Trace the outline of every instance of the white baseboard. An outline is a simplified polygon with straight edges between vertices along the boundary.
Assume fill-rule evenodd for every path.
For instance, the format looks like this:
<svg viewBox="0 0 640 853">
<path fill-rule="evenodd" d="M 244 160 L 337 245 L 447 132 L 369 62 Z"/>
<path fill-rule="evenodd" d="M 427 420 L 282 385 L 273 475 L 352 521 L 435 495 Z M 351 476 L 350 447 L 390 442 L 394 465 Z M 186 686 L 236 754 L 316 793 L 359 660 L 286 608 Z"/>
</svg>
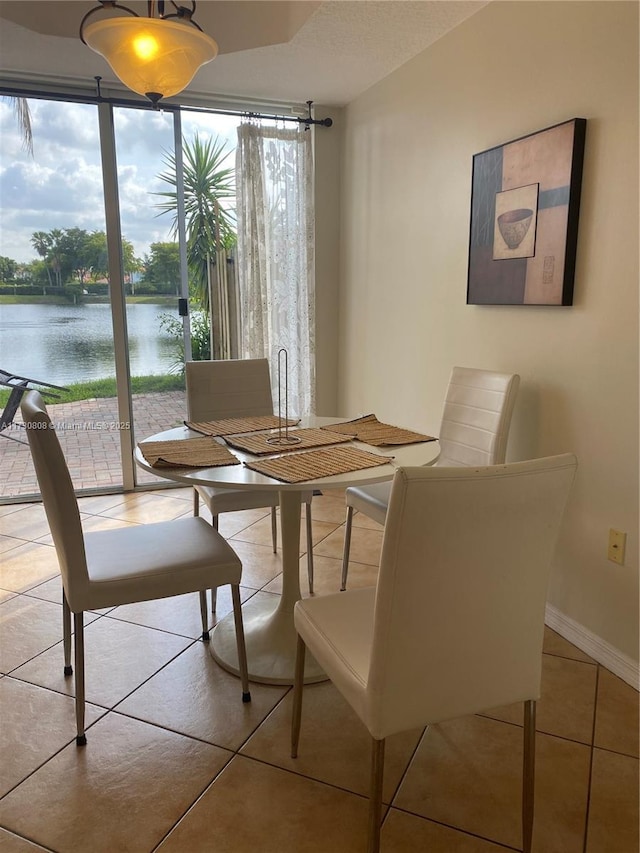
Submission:
<svg viewBox="0 0 640 853">
<path fill-rule="evenodd" d="M 548 626 L 585 653 L 619 677 L 636 690 L 640 690 L 640 667 L 639 663 L 623 653 L 586 628 L 551 605 L 546 605 L 545 621 Z"/>
</svg>

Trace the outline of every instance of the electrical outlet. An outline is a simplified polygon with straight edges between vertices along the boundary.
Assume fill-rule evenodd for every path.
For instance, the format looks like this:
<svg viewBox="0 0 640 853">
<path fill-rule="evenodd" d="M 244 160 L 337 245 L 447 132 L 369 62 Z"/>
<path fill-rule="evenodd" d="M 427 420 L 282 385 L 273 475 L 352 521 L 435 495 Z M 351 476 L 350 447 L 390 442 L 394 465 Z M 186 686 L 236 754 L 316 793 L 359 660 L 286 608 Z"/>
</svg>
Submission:
<svg viewBox="0 0 640 853">
<path fill-rule="evenodd" d="M 610 529 L 609 534 L 608 555 L 608 559 L 620 565 L 624 564 L 626 540 L 626 533 L 614 529 Z"/>
</svg>

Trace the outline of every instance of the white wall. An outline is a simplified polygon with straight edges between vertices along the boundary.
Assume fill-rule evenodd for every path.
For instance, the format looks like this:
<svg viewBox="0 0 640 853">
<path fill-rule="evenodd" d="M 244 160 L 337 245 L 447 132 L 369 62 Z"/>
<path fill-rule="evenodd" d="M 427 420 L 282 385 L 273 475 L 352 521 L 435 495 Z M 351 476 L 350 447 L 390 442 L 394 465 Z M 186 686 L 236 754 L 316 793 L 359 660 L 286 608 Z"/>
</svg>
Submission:
<svg viewBox="0 0 640 853">
<path fill-rule="evenodd" d="M 341 168 L 341 257 L 338 410 L 345 413 L 374 412 L 380 417 L 428 431 L 437 430 L 451 365 L 465 365 L 520 373 L 522 380 L 507 458 L 513 460 L 574 450 L 581 464 L 558 548 L 549 601 L 555 608 L 634 662 L 638 657 L 638 4 L 629 2 L 522 2 L 492 3 L 348 106 L 345 111 Z M 573 307 L 466 306 L 466 284 L 472 154 L 577 116 L 588 120 L 574 300 Z M 606 559 L 609 527 L 628 531 L 626 565 L 619 567 Z"/>
</svg>

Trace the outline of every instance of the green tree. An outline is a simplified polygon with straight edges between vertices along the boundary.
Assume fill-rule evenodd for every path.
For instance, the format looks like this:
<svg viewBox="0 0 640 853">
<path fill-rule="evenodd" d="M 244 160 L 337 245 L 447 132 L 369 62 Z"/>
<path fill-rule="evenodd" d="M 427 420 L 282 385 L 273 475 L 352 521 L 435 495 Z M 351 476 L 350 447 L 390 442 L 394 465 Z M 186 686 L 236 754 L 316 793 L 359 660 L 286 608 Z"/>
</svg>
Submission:
<svg viewBox="0 0 640 853">
<path fill-rule="evenodd" d="M 18 269 L 18 263 L 9 257 L 0 256 L 0 281 L 7 282 L 15 280 Z"/>
<path fill-rule="evenodd" d="M 180 260 L 178 243 L 172 242 L 157 242 L 150 245 L 150 254 L 146 256 L 144 264 L 145 270 L 142 280 L 143 284 L 150 285 L 158 293 L 174 293 L 180 295 Z"/>
<path fill-rule="evenodd" d="M 50 233 L 39 231 L 32 234 L 31 243 L 38 254 L 43 260 L 47 275 L 49 285 L 52 286 L 51 274 L 48 259 L 52 244 L 52 239 Z"/>
<path fill-rule="evenodd" d="M 235 198 L 235 176 L 233 166 L 225 165 L 230 155 L 225 141 L 214 137 L 203 142 L 197 133 L 191 141 L 184 144 L 184 183 L 187 251 L 190 279 L 193 284 L 199 302 L 206 311 L 209 303 L 208 282 L 209 263 L 218 248 L 231 248 L 235 243 L 235 213 L 228 200 Z M 161 212 L 173 214 L 173 237 L 177 234 L 177 188 L 175 154 L 165 154 L 166 171 L 157 176 L 172 187 L 170 191 L 155 193 L 167 199 L 157 205 Z"/>
</svg>

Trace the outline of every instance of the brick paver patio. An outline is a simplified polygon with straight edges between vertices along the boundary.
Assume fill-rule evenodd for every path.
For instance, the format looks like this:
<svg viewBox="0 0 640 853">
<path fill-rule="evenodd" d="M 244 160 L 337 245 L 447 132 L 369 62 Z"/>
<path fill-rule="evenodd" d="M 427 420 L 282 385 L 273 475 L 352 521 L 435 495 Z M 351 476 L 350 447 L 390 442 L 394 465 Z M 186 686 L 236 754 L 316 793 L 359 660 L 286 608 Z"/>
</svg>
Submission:
<svg viewBox="0 0 640 853">
<path fill-rule="evenodd" d="M 74 486 L 77 490 L 114 487 L 122 484 L 118 418 L 116 398 L 103 398 L 64 404 L 46 404 L 60 441 L 71 473 Z M 138 441 L 158 432 L 181 424 L 186 415 L 185 391 L 142 394 L 133 396 L 135 439 Z M 28 445 L 5 438 L 0 433 L 0 499 L 37 494 L 39 491 Z M 14 424 L 4 433 L 26 441 L 25 429 L 16 425 L 22 422 L 18 411 Z M 138 482 L 153 482 L 156 478 L 137 468 Z"/>
</svg>

